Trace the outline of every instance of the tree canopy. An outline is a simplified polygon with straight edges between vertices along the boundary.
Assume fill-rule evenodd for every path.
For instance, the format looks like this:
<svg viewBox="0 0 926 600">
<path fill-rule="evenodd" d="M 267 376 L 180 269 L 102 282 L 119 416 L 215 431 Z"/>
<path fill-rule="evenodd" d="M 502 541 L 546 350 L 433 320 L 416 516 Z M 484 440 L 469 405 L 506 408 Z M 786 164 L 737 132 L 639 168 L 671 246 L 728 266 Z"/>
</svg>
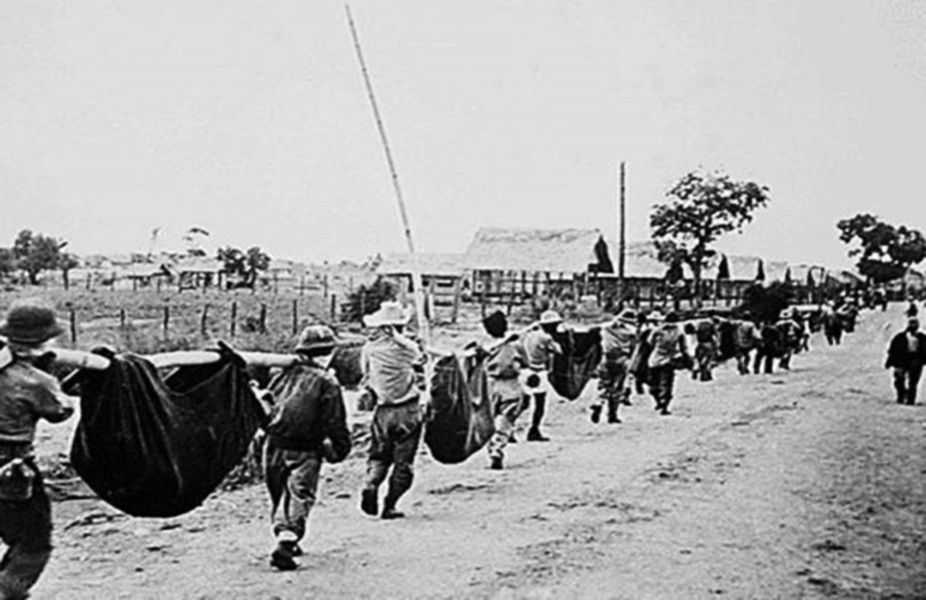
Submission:
<svg viewBox="0 0 926 600">
<path fill-rule="evenodd" d="M 12 254 L 16 268 L 24 270 L 28 276 L 30 284 L 38 284 L 38 275 L 44 270 L 62 268 L 63 264 L 61 250 L 67 245 L 66 241 L 59 240 L 53 237 L 34 233 L 30 230 L 21 230 L 13 243 Z"/>
<path fill-rule="evenodd" d="M 725 173 L 705 173 L 697 171 L 687 174 L 667 192 L 668 201 L 655 206 L 650 219 L 652 235 L 658 249 L 659 259 L 674 269 L 673 265 L 684 263 L 690 266 L 698 290 L 702 271 L 716 252 L 711 246 L 714 242 L 727 233 L 738 232 L 751 221 L 756 210 L 766 205 L 769 199 L 767 187 L 753 182 L 735 180 Z"/>
<path fill-rule="evenodd" d="M 842 220 L 837 223 L 841 241 L 851 246 L 848 255 L 852 257 L 858 257 L 857 268 L 862 275 L 875 282 L 882 283 L 902 277 L 912 265 L 917 264 L 926 258 L 926 239 L 920 231 L 903 226 L 895 226 L 881 220 L 875 215 L 864 213 Z"/>
<path fill-rule="evenodd" d="M 257 246 L 251 247 L 245 251 L 229 246 L 224 248 L 219 248 L 216 258 L 224 263 L 225 272 L 238 275 L 242 278 L 241 286 L 253 288 L 256 283 L 259 272 L 268 270 L 272 258 Z"/>
</svg>

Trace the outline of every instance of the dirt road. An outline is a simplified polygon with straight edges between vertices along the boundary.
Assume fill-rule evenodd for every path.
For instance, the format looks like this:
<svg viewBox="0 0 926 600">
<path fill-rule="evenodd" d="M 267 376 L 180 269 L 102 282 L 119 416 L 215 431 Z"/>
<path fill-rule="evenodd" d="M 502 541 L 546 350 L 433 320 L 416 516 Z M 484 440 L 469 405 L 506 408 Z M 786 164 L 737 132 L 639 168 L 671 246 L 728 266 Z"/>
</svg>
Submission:
<svg viewBox="0 0 926 600">
<path fill-rule="evenodd" d="M 551 443 L 520 443 L 510 448 L 507 471 L 489 472 L 482 454 L 455 468 L 438 465 L 423 454 L 415 486 L 405 502 L 406 520 L 384 522 L 361 515 L 356 504 L 363 469 L 362 448 L 347 463 L 327 468 L 300 571 L 284 574 L 271 571 L 266 560 L 272 545 L 264 490 L 259 486 L 217 495 L 193 513 L 171 520 L 131 519 L 95 501 L 67 501 L 56 506 L 57 548 L 50 567 L 36 589 L 34 598 L 405 598 L 665 598 L 926 597 L 926 409 L 894 405 L 887 372 L 881 368 L 889 320 L 895 329 L 902 322 L 899 311 L 866 314 L 860 329 L 840 348 L 825 348 L 818 337 L 813 353 L 796 357 L 791 373 L 740 377 L 730 365 L 721 368 L 716 381 L 706 385 L 682 378 L 672 417 L 657 416 L 648 398 L 636 397 L 621 426 L 593 425 L 587 421 L 587 399 L 555 404 L 548 419 Z"/>
</svg>

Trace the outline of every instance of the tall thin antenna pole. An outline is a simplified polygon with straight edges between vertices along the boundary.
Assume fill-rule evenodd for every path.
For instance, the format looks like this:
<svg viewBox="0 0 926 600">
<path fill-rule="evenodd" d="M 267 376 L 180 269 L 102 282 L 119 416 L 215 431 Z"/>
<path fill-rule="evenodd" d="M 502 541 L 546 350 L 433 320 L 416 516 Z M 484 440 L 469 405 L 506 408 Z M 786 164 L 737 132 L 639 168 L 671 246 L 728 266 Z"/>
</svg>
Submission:
<svg viewBox="0 0 926 600">
<path fill-rule="evenodd" d="M 348 23 L 370 103 L 383 147 L 402 221 L 408 249 L 412 260 L 412 280 L 417 318 L 420 333 L 425 344 L 429 344 L 429 326 L 427 318 L 424 313 L 424 290 L 406 207 L 395 164 L 388 141 L 382 117 L 378 107 L 368 69 L 365 62 L 356 28 L 349 5 L 345 5 L 345 9 Z"/>
</svg>

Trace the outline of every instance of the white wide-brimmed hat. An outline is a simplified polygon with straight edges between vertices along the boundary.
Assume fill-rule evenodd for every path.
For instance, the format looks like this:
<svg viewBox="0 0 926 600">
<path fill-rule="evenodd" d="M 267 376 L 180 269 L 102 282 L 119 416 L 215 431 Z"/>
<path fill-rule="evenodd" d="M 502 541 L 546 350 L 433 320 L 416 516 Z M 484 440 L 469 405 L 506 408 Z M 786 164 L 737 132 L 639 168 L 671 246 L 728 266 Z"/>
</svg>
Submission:
<svg viewBox="0 0 926 600">
<path fill-rule="evenodd" d="M 539 323 L 542 325 L 550 325 L 562 323 L 562 318 L 559 313 L 553 310 L 547 310 L 541 314 Z"/>
<path fill-rule="evenodd" d="M 647 320 L 651 322 L 663 322 L 666 320 L 666 316 L 658 310 L 654 310 L 647 315 Z"/>
<path fill-rule="evenodd" d="M 363 322 L 366 327 L 373 327 L 405 325 L 411 320 L 412 312 L 410 308 L 403 307 L 399 302 L 391 301 L 386 301 L 381 304 L 380 309 L 369 315 L 363 316 Z"/>
</svg>

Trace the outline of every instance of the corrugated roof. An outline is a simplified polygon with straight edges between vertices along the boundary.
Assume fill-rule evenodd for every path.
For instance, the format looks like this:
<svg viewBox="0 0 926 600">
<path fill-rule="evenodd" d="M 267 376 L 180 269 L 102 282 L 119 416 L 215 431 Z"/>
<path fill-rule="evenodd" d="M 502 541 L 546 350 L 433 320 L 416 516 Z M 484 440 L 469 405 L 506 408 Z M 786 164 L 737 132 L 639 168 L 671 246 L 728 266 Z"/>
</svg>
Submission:
<svg viewBox="0 0 926 600">
<path fill-rule="evenodd" d="M 603 233 L 597 229 L 558 229 L 554 230 L 485 228 L 477 232 L 463 259 L 464 268 L 479 270 L 502 270 L 509 271 L 582 273 L 586 271 L 589 265 L 597 262 L 594 252 L 594 246 Z"/>
</svg>

